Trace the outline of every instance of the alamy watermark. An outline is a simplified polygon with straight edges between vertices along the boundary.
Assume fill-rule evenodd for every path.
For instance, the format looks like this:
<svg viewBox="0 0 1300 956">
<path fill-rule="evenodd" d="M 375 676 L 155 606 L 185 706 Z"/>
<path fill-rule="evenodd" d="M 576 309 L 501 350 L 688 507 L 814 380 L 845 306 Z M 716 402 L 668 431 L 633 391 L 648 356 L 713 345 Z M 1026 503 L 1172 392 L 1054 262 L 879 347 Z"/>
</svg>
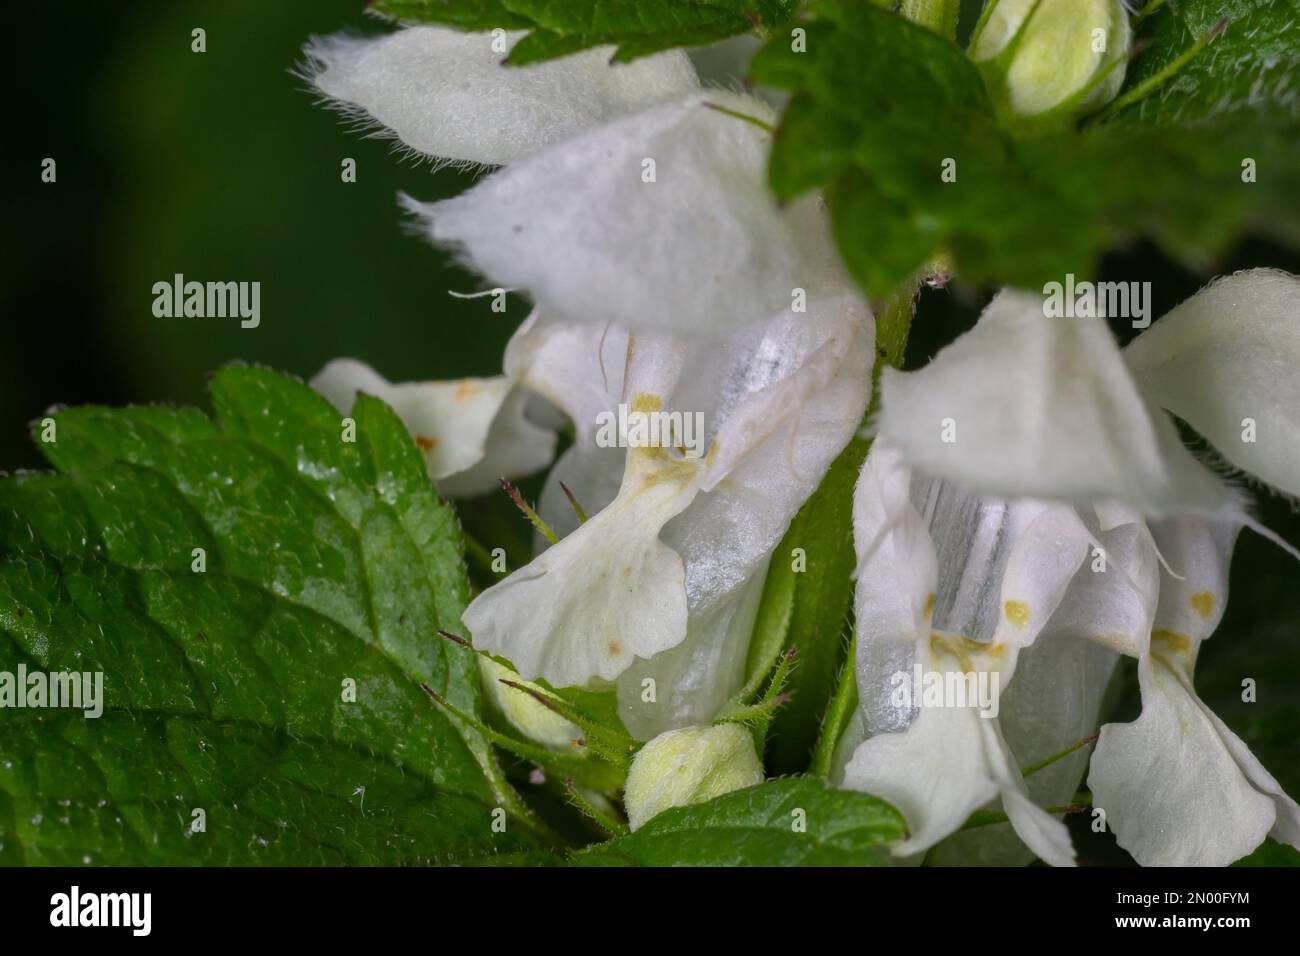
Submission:
<svg viewBox="0 0 1300 956">
<path fill-rule="evenodd" d="M 1064 283 L 1053 281 L 1043 285 L 1044 315 L 1049 318 L 1127 318 L 1132 320 L 1132 328 L 1144 329 L 1151 325 L 1151 282 L 1106 282 L 1076 281 L 1073 273 L 1067 273 Z"/>
<path fill-rule="evenodd" d="M 16 672 L 0 671 L 0 708 L 65 708 L 82 710 L 85 718 L 99 718 L 103 711 L 103 672 L 56 672 L 28 671 L 25 664 L 19 664 Z"/>
<path fill-rule="evenodd" d="M 982 718 L 996 718 L 999 712 L 1000 686 L 1000 674 L 995 671 L 924 671 L 920 663 L 916 663 L 911 671 L 897 671 L 891 675 L 891 704 L 900 711 L 929 707 L 977 708 Z"/>
<path fill-rule="evenodd" d="M 57 893 L 51 896 L 50 925 L 54 927 L 129 927 L 134 936 L 148 936 L 151 931 L 151 892 L 111 893 L 81 892 L 79 886 L 73 885 L 68 893 Z"/>
<path fill-rule="evenodd" d="M 616 411 L 604 410 L 596 416 L 597 431 L 595 440 L 598 447 L 658 447 L 683 449 L 689 457 L 702 458 L 704 454 L 704 417 L 702 412 L 663 411 L 658 402 L 641 395 L 631 405 L 620 403 Z"/>
<path fill-rule="evenodd" d="M 207 282 L 185 281 L 183 274 L 177 273 L 170 283 L 164 280 L 154 283 L 152 290 L 154 296 L 153 313 L 155 317 L 164 318 L 184 317 L 213 318 L 239 317 L 241 328 L 257 328 L 260 323 L 260 281 L 211 281 Z"/>
</svg>

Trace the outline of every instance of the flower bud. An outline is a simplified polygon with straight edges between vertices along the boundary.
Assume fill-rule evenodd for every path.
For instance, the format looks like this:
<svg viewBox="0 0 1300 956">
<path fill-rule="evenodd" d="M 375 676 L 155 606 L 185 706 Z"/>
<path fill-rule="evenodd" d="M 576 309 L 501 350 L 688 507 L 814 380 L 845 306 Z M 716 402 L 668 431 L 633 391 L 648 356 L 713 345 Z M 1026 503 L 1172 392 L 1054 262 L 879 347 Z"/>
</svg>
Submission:
<svg viewBox="0 0 1300 956">
<path fill-rule="evenodd" d="M 738 724 L 724 724 L 719 726 L 691 727 L 665 732 L 652 739 L 635 756 L 628 774 L 625 789 L 625 806 L 631 830 L 635 830 L 657 814 L 674 807 L 703 802 L 726 793 L 762 783 L 763 771 L 750 731 Z"/>
<path fill-rule="evenodd" d="M 533 689 L 545 692 L 538 685 L 522 680 L 517 673 L 487 657 L 480 655 L 480 675 L 486 697 L 500 715 L 516 730 L 527 739 L 554 749 L 571 749 L 574 741 L 582 738 L 582 732 L 578 727 L 524 691 L 501 683 L 503 678 Z M 574 752 L 585 753 L 581 748 Z"/>
<path fill-rule="evenodd" d="M 999 108 L 1018 115 L 1039 117 L 1047 114 L 1082 115 L 1110 102 L 1123 84 L 1130 31 L 1127 15 L 1121 0 L 991 0 L 992 5 L 970 43 L 970 56 L 980 67 Z"/>
</svg>

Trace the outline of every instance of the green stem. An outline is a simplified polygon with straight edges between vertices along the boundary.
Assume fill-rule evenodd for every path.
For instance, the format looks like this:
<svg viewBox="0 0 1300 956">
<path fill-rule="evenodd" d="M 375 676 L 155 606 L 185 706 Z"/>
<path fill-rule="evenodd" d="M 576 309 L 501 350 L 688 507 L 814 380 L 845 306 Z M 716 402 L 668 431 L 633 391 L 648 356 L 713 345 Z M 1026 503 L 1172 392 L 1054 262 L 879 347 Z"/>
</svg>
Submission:
<svg viewBox="0 0 1300 956">
<path fill-rule="evenodd" d="M 927 28 L 950 40 L 955 41 L 960 4 L 960 0 L 902 0 L 900 14 L 911 21 Z"/>
<path fill-rule="evenodd" d="M 626 836 L 630 831 L 627 824 L 605 812 L 588 799 L 575 784 L 572 778 L 565 780 L 565 788 L 572 806 L 573 805 L 608 834 L 613 837 Z"/>
<path fill-rule="evenodd" d="M 1091 743 L 1095 742 L 1099 738 L 1095 735 L 1084 739 L 1057 753 L 1043 759 L 1022 769 L 1022 776 L 1026 778 L 1052 764 L 1066 757 Z"/>
<path fill-rule="evenodd" d="M 845 661 L 842 666 L 838 685 L 826 712 L 810 766 L 810 774 L 824 778 L 829 777 L 837 744 L 859 701 L 854 670 L 856 639 L 855 633 L 850 641 Z"/>
<path fill-rule="evenodd" d="M 465 543 L 466 555 L 484 570 L 494 575 L 498 574 L 493 567 L 493 559 L 486 547 L 462 529 L 463 538 Z"/>
</svg>

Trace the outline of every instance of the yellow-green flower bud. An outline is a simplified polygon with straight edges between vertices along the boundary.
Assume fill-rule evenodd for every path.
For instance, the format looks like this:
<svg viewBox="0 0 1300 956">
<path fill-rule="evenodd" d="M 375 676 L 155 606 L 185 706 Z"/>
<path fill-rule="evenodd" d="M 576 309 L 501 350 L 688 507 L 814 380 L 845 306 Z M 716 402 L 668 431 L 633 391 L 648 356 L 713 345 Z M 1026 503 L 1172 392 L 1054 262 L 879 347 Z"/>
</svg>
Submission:
<svg viewBox="0 0 1300 956">
<path fill-rule="evenodd" d="M 634 831 L 657 814 L 674 807 L 703 802 L 725 793 L 762 783 L 763 771 L 750 731 L 738 724 L 724 724 L 718 726 L 692 727 L 664 732 L 648 742 L 635 756 L 627 777 L 624 800 L 630 827 Z"/>
<path fill-rule="evenodd" d="M 582 733 L 578 727 L 524 691 L 500 683 L 503 678 L 544 693 L 544 689 L 533 683 L 524 681 L 512 670 L 484 656 L 479 656 L 480 676 L 485 695 L 498 713 L 516 730 L 527 739 L 554 749 L 572 749 L 573 741 L 582 739 Z M 586 753 L 585 748 L 579 748 L 573 752 L 580 754 Z"/>
<path fill-rule="evenodd" d="M 990 0 L 992 5 L 970 44 L 970 56 L 981 68 L 1000 107 L 1019 116 L 1037 116 L 1057 112 L 1072 116 L 1092 111 L 1113 99 L 1123 84 L 1126 57 L 1131 35 L 1126 11 L 1121 0 Z"/>
</svg>

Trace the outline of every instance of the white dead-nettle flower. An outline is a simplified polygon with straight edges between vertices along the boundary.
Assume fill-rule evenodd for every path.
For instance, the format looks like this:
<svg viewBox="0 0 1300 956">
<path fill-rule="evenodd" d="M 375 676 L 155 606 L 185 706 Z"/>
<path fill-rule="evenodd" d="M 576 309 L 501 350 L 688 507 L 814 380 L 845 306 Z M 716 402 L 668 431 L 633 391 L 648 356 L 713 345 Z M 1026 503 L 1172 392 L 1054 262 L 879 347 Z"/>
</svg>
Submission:
<svg viewBox="0 0 1300 956">
<path fill-rule="evenodd" d="M 1230 730 L 1203 706 L 1192 688 L 1192 668 L 1199 643 L 1212 632 L 1223 610 L 1230 546 L 1243 525 L 1277 539 L 1246 514 L 1236 494 L 1186 451 L 1160 404 L 1198 428 L 1230 462 L 1293 494 L 1300 490 L 1300 452 L 1296 443 L 1300 385 L 1290 372 L 1300 358 L 1299 279 L 1260 269 L 1221 280 L 1184 303 L 1119 353 L 1101 319 L 1045 319 L 1038 297 L 1005 292 L 992 303 L 979 324 L 918 373 L 884 373 L 880 440 L 903 468 L 969 490 L 982 502 L 1011 501 L 1014 509 L 1036 500 L 1092 501 L 1093 520 L 1031 548 L 1038 578 L 1058 561 L 1083 560 L 1078 548 L 1108 550 L 1110 571 L 1079 570 L 1058 602 L 1047 593 L 1013 608 L 1004 575 L 986 561 L 963 570 L 961 575 L 1002 591 L 1002 617 L 1097 642 L 1138 659 L 1145 709 L 1137 723 L 1103 727 L 1088 781 L 1120 843 L 1142 863 L 1227 863 L 1248 853 L 1270 832 L 1281 841 L 1298 842 L 1300 811 Z M 873 615 L 897 599 L 881 593 L 864 568 L 859 587 L 859 640 L 872 649 L 891 631 L 872 624 Z M 958 810 L 939 795 L 903 782 L 899 807 L 944 822 L 932 835 L 952 827 Z M 904 542 L 889 574 L 917 565 L 914 510 L 901 508 L 884 523 L 890 538 Z M 925 634 L 924 615 L 913 614 L 910 634 Z M 1036 853 L 1032 829 L 1015 828 Z M 903 736 L 920 736 L 920 716 Z M 920 586 L 905 591 L 916 607 Z M 926 743 L 937 756 L 947 742 Z M 1021 753 L 1026 762 L 1042 758 L 1042 753 Z M 1156 584 L 1151 569 L 1167 566 Z"/>
<path fill-rule="evenodd" d="M 520 67 L 504 66 L 505 54 L 492 33 L 472 33 L 434 26 L 417 26 L 370 39 L 339 35 L 313 40 L 307 47 L 307 79 L 350 117 L 389 131 L 408 147 L 435 160 L 491 165 L 503 165 L 613 117 L 687 94 L 699 87 L 694 70 L 683 51 L 671 51 L 624 64 L 610 64 L 613 47 L 592 48 L 562 59 Z M 511 49 L 523 33 L 512 31 L 504 38 Z"/>
<path fill-rule="evenodd" d="M 572 401 L 558 396 L 572 414 L 587 414 L 602 401 L 627 405 L 630 411 L 700 413 L 706 426 L 707 453 L 697 458 L 661 446 L 594 448 L 593 420 L 576 421 L 578 451 L 597 472 L 622 463 L 622 481 L 612 501 L 582 502 L 595 513 L 558 543 L 476 599 L 463 616 L 477 646 L 510 659 L 521 674 L 563 687 L 615 680 L 640 658 L 651 663 L 642 676 L 657 677 L 658 694 L 642 714 L 625 699 L 622 713 L 633 733 L 644 738 L 669 727 L 706 722 L 737 687 L 731 677 L 743 669 L 749 626 L 729 628 L 740 601 L 752 626 L 752 595 L 761 585 L 761 570 L 792 517 L 855 430 L 867 404 L 874 335 L 870 315 L 858 297 L 843 289 L 839 295 L 810 301 L 808 313 L 784 312 L 707 350 L 672 336 L 623 335 L 624 354 L 600 356 L 601 339 L 573 327 L 536 317 L 518 333 L 531 344 L 512 348 L 513 356 L 531 355 L 531 369 L 518 368 L 522 379 L 549 395 L 538 361 L 560 340 L 590 346 L 579 365 L 567 361 L 555 367 L 584 376 L 567 382 Z M 724 635 L 744 635 L 723 648 Z M 660 657 L 685 644 L 680 657 Z M 608 385 L 621 378 L 617 395 Z"/>
<path fill-rule="evenodd" d="M 513 478 L 531 474 L 547 466 L 554 457 L 556 433 L 531 422 L 525 413 L 531 395 L 506 376 L 462 379 L 458 381 L 391 384 L 366 364 L 350 359 L 338 359 L 327 364 L 311 381 L 311 386 L 334 404 L 344 416 L 350 414 L 358 392 L 370 394 L 390 405 L 407 427 L 425 458 L 428 472 L 442 494 L 453 497 L 478 495 L 495 489 L 501 477 Z"/>
<path fill-rule="evenodd" d="M 1012 748 L 1004 730 L 1003 698 L 1014 689 L 1019 655 L 1037 639 L 1059 640 L 1051 631 L 1092 583 L 1081 568 L 1092 544 L 1103 534 L 1104 519 L 1090 514 L 1088 523 L 1072 506 L 1027 500 L 1011 502 L 979 498 L 912 470 L 899 450 L 878 439 L 867 460 L 855 494 L 854 531 L 860 562 L 855 600 L 858 640 L 855 674 L 862 706 L 855 738 L 868 737 L 849 754 L 856 738 L 841 746 L 844 785 L 876 794 L 892 802 L 907 818 L 912 835 L 895 849 L 901 856 L 922 852 L 957 830 L 973 812 L 998 797 L 1020 839 L 1039 857 L 1058 866 L 1071 863 L 1074 855 L 1064 826 L 1031 799 L 1019 765 L 1057 753 L 1076 741 L 1074 729 L 1038 715 L 1038 727 L 1017 727 L 1020 748 Z M 1128 626 L 1135 635 L 1149 625 L 1155 599 L 1154 560 L 1149 567 L 1117 568 L 1106 583 L 1124 594 L 1149 592 L 1148 613 Z M 1060 716 L 1082 709 L 1095 722 L 1100 688 L 1063 677 Z M 1053 797 L 1060 781 L 1047 781 Z"/>
<path fill-rule="evenodd" d="M 805 202 L 782 210 L 766 185 L 773 110 L 749 95 L 701 89 L 686 55 L 678 50 L 626 64 L 609 64 L 607 48 L 521 68 L 503 65 L 489 33 L 468 34 L 421 26 L 375 40 L 331 39 L 309 45 L 310 79 L 321 92 L 393 129 L 403 142 L 422 153 L 454 160 L 507 164 L 459 197 L 432 204 L 410 203 L 433 241 L 458 248 L 469 265 L 500 287 L 522 289 L 553 320 L 622 325 L 715 337 L 778 312 L 809 269 L 798 241 Z"/>
</svg>

